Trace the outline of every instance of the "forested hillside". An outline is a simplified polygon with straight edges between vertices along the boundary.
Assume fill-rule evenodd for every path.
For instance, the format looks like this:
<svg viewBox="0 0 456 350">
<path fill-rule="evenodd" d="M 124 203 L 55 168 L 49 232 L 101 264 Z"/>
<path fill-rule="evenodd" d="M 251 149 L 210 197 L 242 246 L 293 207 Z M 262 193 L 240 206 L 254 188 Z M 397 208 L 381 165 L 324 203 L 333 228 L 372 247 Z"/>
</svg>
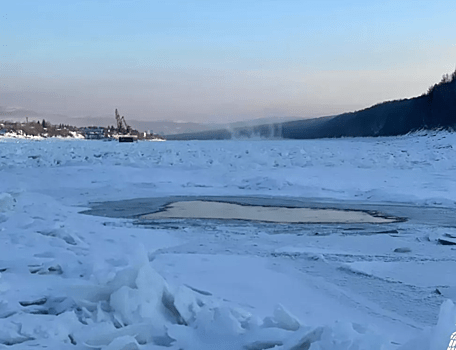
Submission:
<svg viewBox="0 0 456 350">
<path fill-rule="evenodd" d="M 456 71 L 450 75 L 444 75 L 441 81 L 433 86 L 424 94 L 415 98 L 385 102 L 360 111 L 327 117 L 263 125 L 252 127 L 237 128 L 232 130 L 214 130 L 203 132 L 168 136 L 167 139 L 182 140 L 198 139 L 202 140 L 217 139 L 247 138 L 251 137 L 274 138 L 304 139 L 321 138 L 371 136 L 387 136 L 402 135 L 415 130 L 440 128 L 454 130 L 456 126 Z"/>
</svg>

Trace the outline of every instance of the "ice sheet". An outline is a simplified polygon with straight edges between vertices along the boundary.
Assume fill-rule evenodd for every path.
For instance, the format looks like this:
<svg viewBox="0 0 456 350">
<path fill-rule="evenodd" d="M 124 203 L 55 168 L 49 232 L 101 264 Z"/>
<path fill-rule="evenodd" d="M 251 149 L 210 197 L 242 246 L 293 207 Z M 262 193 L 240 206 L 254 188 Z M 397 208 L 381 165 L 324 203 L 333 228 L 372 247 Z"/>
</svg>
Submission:
<svg viewBox="0 0 456 350">
<path fill-rule="evenodd" d="M 326 227 L 311 225 L 284 234 L 278 224 L 271 232 L 254 223 L 214 223 L 191 226 L 183 220 L 144 228 L 133 224 L 131 220 L 96 217 L 78 214 L 92 202 L 147 197 L 206 195 L 310 197 L 333 201 L 342 200 L 357 203 L 392 202 L 446 209 L 456 207 L 456 134 L 436 132 L 388 138 L 288 141 L 225 142 L 171 142 L 125 144 L 79 140 L 0 140 L 0 346 L 16 349 L 47 347 L 53 349 L 216 349 L 294 349 L 444 349 L 456 327 L 456 313 L 450 292 L 454 286 L 454 247 L 439 244 L 438 238 L 454 235 L 454 227 L 432 223 L 402 223 L 389 230 L 384 226 L 368 230 L 356 225 Z"/>
</svg>

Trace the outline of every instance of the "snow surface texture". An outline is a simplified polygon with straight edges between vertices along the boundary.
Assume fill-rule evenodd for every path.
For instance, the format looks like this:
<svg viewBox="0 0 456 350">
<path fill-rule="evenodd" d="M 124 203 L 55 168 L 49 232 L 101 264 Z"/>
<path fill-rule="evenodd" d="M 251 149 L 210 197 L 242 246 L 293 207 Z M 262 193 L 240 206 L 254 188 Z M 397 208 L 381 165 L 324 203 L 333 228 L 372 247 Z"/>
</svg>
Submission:
<svg viewBox="0 0 456 350">
<path fill-rule="evenodd" d="M 148 349 L 273 349 L 358 349 L 445 350 L 456 327 L 455 287 L 456 259 L 453 246 L 438 244 L 441 237 L 456 238 L 456 229 L 448 225 L 402 223 L 365 226 L 310 225 L 303 227 L 232 222 L 212 222 L 192 224 L 185 220 L 147 225 L 134 225 L 131 220 L 96 217 L 79 214 L 90 202 L 174 195 L 239 195 L 305 197 L 370 203 L 398 202 L 430 207 L 456 208 L 456 135 L 447 133 L 408 135 L 404 137 L 297 141 L 120 143 L 77 140 L 1 140 L 0 148 L 0 349 L 104 349 L 115 350 Z"/>
</svg>

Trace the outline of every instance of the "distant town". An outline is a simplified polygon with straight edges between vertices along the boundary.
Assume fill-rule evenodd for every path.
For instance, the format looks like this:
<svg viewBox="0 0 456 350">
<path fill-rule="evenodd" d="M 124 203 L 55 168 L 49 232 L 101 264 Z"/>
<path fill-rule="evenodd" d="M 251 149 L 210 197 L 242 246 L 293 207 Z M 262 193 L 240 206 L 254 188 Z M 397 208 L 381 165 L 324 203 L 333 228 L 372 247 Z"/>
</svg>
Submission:
<svg viewBox="0 0 456 350">
<path fill-rule="evenodd" d="M 52 124 L 44 119 L 40 120 L 28 120 L 27 117 L 25 122 L 9 121 L 0 121 L 0 137 L 35 139 L 52 138 L 74 138 L 96 140 L 117 140 L 121 142 L 130 142 L 142 140 L 158 141 L 166 139 L 162 136 L 149 132 L 141 132 L 130 127 L 127 123 L 124 116 L 120 116 L 116 108 L 115 115 L 116 125 L 106 127 L 96 126 L 77 127 L 65 124 Z"/>
</svg>

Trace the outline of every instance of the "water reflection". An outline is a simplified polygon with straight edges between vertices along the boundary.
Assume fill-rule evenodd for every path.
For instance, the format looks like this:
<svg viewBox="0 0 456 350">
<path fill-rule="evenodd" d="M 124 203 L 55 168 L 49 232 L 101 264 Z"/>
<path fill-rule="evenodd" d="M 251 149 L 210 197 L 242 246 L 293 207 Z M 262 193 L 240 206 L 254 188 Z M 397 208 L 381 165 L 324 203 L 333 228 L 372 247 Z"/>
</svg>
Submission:
<svg viewBox="0 0 456 350">
<path fill-rule="evenodd" d="M 154 219 L 186 218 L 211 219 L 228 219 L 247 220 L 280 223 L 388 223 L 395 222 L 394 219 L 371 215 L 367 212 L 351 210 L 321 209 L 277 207 L 271 206 L 261 206 L 241 205 L 232 203 L 209 201 L 180 201 L 169 204 L 161 211 L 141 216 L 141 219 L 153 220 Z"/>
</svg>

